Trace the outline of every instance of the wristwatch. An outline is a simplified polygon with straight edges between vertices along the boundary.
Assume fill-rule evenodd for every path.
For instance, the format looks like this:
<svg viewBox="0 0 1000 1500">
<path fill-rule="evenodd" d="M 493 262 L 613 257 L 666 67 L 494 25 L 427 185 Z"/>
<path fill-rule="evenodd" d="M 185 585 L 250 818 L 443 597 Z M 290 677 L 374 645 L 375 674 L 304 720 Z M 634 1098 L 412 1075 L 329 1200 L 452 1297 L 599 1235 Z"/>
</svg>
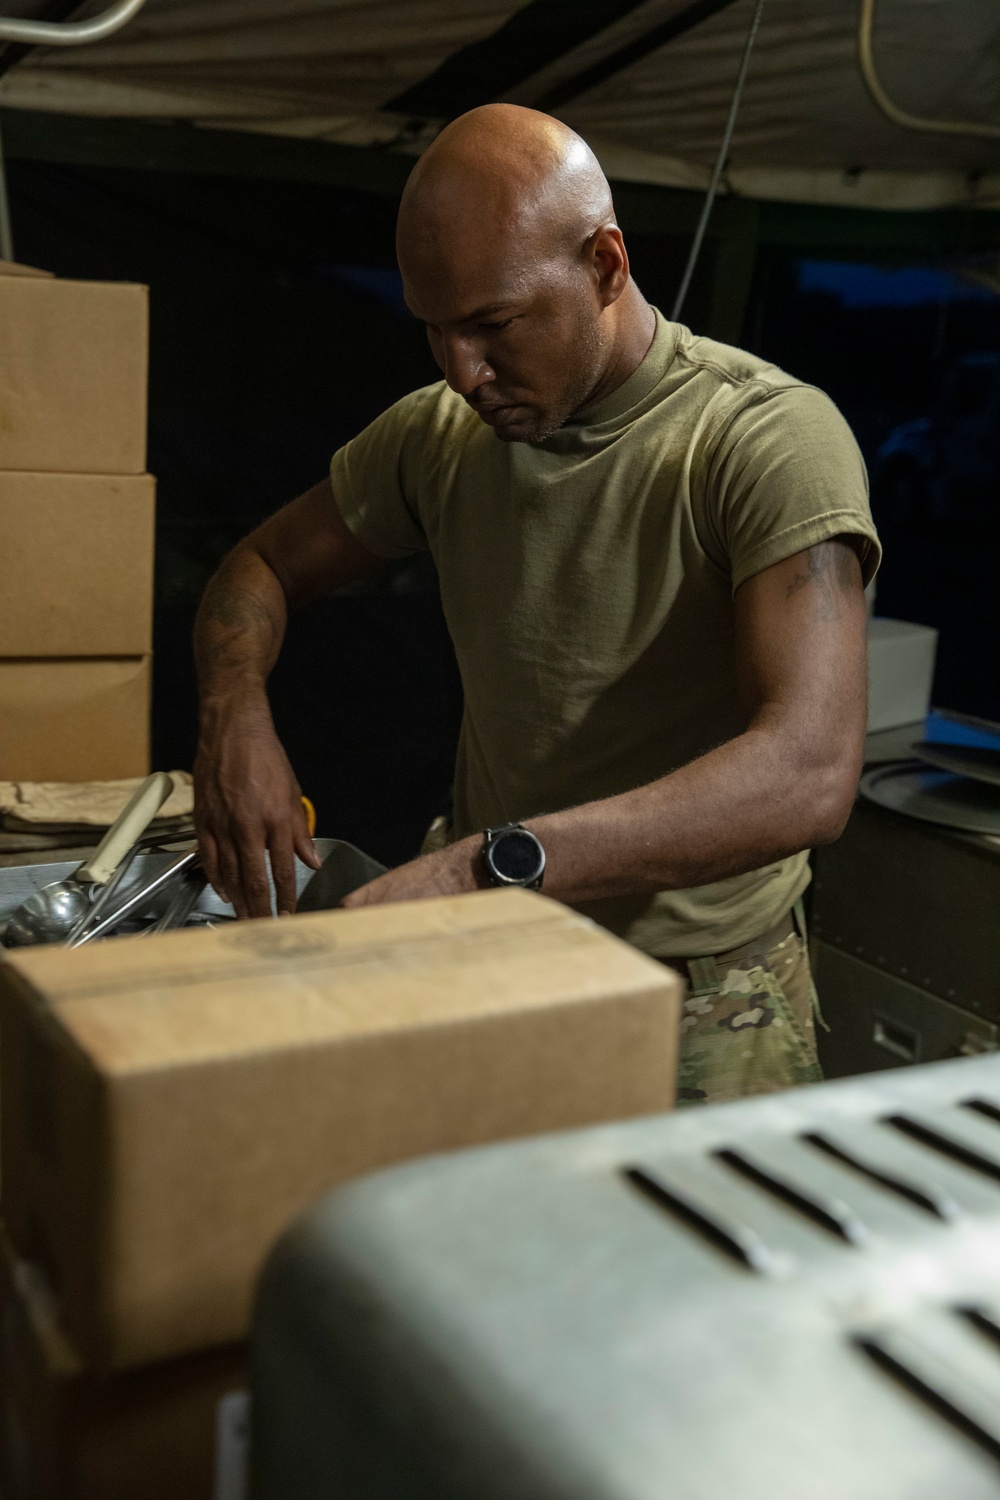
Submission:
<svg viewBox="0 0 1000 1500">
<path fill-rule="evenodd" d="M 546 860 L 544 848 L 536 836 L 519 823 L 511 823 L 497 828 L 487 828 L 484 832 L 483 858 L 489 880 L 493 886 L 514 886 L 537 890 L 541 886 Z"/>
</svg>

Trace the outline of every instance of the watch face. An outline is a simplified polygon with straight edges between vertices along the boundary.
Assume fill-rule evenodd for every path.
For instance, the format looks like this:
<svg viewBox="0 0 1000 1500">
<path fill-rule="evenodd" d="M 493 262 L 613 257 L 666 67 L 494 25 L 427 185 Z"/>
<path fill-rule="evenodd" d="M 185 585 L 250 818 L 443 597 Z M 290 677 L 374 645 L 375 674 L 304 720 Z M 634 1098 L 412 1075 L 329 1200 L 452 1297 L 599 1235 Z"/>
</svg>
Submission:
<svg viewBox="0 0 1000 1500">
<path fill-rule="evenodd" d="M 523 883 L 532 881 L 538 877 L 544 865 L 544 859 L 538 842 L 532 834 L 523 830 L 513 830 L 504 834 L 492 845 L 490 857 L 493 866 L 498 875 L 510 882 Z"/>
</svg>

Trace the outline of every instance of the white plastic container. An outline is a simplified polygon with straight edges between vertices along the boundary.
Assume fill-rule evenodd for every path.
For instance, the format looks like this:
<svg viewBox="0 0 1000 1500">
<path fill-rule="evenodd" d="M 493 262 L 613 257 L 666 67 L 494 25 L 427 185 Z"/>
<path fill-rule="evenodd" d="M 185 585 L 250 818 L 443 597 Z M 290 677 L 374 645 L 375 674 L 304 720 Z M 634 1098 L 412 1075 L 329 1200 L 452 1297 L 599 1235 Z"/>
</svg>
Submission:
<svg viewBox="0 0 1000 1500">
<path fill-rule="evenodd" d="M 868 623 L 869 701 L 868 733 L 916 723 L 926 717 L 930 707 L 938 634 L 935 628 L 881 617 L 872 617 Z"/>
</svg>

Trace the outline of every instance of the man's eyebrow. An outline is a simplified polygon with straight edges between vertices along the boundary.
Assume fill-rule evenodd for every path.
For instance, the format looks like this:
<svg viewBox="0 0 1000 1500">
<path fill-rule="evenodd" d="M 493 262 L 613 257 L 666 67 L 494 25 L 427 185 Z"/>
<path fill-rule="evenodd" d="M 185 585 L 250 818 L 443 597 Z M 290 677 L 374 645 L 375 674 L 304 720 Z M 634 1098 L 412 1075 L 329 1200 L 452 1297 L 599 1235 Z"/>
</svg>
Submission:
<svg viewBox="0 0 1000 1500">
<path fill-rule="evenodd" d="M 458 324 L 475 322 L 492 316 L 514 306 L 513 300 L 507 300 L 484 306 L 462 317 L 450 321 Z M 425 326 L 431 326 L 429 320 L 417 319 Z"/>
<path fill-rule="evenodd" d="M 462 321 L 475 321 L 495 314 L 510 308 L 514 303 L 510 300 L 505 300 L 479 308 Z"/>
</svg>

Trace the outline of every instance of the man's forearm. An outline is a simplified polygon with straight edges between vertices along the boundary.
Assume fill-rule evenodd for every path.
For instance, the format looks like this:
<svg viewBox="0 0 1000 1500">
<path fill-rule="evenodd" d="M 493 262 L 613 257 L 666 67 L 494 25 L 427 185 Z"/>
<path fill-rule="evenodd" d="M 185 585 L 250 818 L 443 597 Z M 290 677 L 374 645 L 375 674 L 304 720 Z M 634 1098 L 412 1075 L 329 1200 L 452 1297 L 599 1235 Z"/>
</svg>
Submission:
<svg viewBox="0 0 1000 1500">
<path fill-rule="evenodd" d="M 859 763 L 856 755 L 816 756 L 776 726 L 761 725 L 658 781 L 618 796 L 527 821 L 542 842 L 548 854 L 544 890 L 561 900 L 575 902 L 703 885 L 756 868 L 837 836 L 850 810 Z"/>
<path fill-rule="evenodd" d="M 746 731 L 656 782 L 608 800 L 551 815 L 532 825 L 551 855 L 547 884 L 555 896 L 570 901 L 701 886 L 754 869 L 838 836 L 850 812 L 861 768 L 866 719 L 865 612 L 860 566 L 852 546 L 837 538 L 787 559 L 751 579 L 736 594 L 737 674 Z"/>
<path fill-rule="evenodd" d="M 282 585 L 272 569 L 253 548 L 244 543 L 228 556 L 207 587 L 197 615 L 194 642 L 202 709 L 235 696 L 263 694 L 265 681 L 279 654 L 287 621 L 287 605 Z"/>
<path fill-rule="evenodd" d="M 860 739 L 819 753 L 779 723 L 765 722 L 658 781 L 623 794 L 549 815 L 526 819 L 526 826 L 538 835 L 547 853 L 543 892 L 569 904 L 699 886 L 763 866 L 802 849 L 836 838 L 850 810 L 860 761 Z M 461 893 L 488 885 L 481 832 L 386 874 L 345 899 L 348 906 Z"/>
<path fill-rule="evenodd" d="M 838 836 L 850 812 L 860 771 L 866 720 L 865 610 L 860 566 L 851 541 L 835 538 L 775 564 L 741 585 L 735 596 L 738 705 L 747 727 L 743 733 L 654 782 L 610 798 L 527 820 L 547 851 L 543 891 L 569 903 L 696 887 L 749 871 Z M 486 882 L 480 833 L 382 876 L 347 899 L 354 905 L 468 891 Z"/>
</svg>

